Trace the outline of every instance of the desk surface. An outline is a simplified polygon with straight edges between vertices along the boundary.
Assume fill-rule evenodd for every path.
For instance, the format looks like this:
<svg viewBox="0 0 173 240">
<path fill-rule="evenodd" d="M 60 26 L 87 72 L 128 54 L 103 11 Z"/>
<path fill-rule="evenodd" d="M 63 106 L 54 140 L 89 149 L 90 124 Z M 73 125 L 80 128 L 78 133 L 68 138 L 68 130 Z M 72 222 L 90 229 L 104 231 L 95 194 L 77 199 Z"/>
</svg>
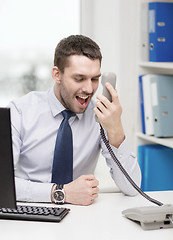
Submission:
<svg viewBox="0 0 173 240">
<path fill-rule="evenodd" d="M 173 228 L 168 229 L 145 231 L 136 223 L 129 220 L 122 216 L 122 211 L 127 208 L 154 205 L 139 195 L 135 197 L 127 197 L 120 193 L 101 193 L 95 203 L 89 206 L 85 206 L 63 205 L 66 207 L 70 208 L 71 212 L 59 223 L 52 223 L 30 222 L 20 221 L 0 220 L 0 238 L 8 240 L 9 239 L 18 240 L 22 239 L 29 240 L 42 239 L 40 240 L 57 239 L 67 240 L 71 239 L 80 240 L 96 240 L 94 239 L 103 240 L 114 240 L 118 238 L 122 240 L 126 239 L 143 240 L 148 238 L 148 240 L 156 238 L 158 240 L 171 239 L 173 235 Z M 173 191 L 169 191 L 167 192 L 150 192 L 149 195 L 164 203 L 164 204 L 173 203 Z"/>
</svg>

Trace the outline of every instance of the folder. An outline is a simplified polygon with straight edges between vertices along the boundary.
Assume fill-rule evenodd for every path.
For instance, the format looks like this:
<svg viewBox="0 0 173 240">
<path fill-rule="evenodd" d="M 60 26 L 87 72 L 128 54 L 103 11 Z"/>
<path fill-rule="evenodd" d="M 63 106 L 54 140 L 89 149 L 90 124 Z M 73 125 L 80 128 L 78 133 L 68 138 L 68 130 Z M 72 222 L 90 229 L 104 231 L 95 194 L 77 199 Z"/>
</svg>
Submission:
<svg viewBox="0 0 173 240">
<path fill-rule="evenodd" d="M 138 159 L 139 165 L 141 169 L 142 178 L 141 185 L 141 189 L 144 191 L 162 191 L 173 190 L 173 149 L 161 145 L 155 144 L 151 145 L 148 145 L 138 146 Z"/>
<path fill-rule="evenodd" d="M 152 75 L 151 78 L 151 93 L 152 99 L 151 104 L 152 102 L 152 108 L 154 124 L 154 133 L 155 137 L 169 137 L 173 136 L 173 76 L 171 75 Z"/>
<path fill-rule="evenodd" d="M 173 3 L 167 2 L 150 2 L 149 5 L 149 60 L 153 62 L 172 62 L 173 60 Z"/>
<path fill-rule="evenodd" d="M 140 54 L 142 58 L 141 60 L 144 61 L 149 61 L 149 50 L 148 52 L 149 46 L 149 38 L 148 33 L 149 35 L 148 28 L 148 17 L 149 13 L 148 8 L 148 3 L 146 2 L 141 2 L 140 5 L 141 3 L 141 8 L 140 19 L 141 25 L 140 32 L 141 46 L 140 51 L 141 49 L 141 54 Z"/>
<path fill-rule="evenodd" d="M 139 78 L 139 92 L 140 106 L 141 114 L 141 118 L 142 132 L 145 134 L 146 133 L 145 128 L 145 119 L 144 104 L 143 92 L 143 88 L 142 79 L 143 75 L 140 75 Z"/>
<path fill-rule="evenodd" d="M 149 74 L 142 76 L 143 96 L 144 111 L 145 123 L 145 131 L 147 135 L 154 135 L 154 125 L 153 110 L 151 102 L 151 77 L 154 75 L 150 74 Z"/>
</svg>

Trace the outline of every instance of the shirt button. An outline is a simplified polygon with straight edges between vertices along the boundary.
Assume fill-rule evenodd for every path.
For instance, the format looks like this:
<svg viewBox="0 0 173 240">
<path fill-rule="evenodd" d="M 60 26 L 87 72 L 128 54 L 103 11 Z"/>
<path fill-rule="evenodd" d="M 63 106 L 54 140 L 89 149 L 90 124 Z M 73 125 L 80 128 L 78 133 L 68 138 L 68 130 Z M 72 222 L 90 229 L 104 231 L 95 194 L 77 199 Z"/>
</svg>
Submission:
<svg viewBox="0 0 173 240">
<path fill-rule="evenodd" d="M 119 158 L 122 158 L 122 154 L 121 155 L 120 153 Z"/>
</svg>

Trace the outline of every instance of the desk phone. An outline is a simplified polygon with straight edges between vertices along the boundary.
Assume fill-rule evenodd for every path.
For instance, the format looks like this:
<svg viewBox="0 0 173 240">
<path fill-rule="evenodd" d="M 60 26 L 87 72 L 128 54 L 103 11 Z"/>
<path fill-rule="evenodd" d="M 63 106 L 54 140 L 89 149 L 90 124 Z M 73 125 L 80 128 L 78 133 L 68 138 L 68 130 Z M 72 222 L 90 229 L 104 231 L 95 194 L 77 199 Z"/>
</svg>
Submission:
<svg viewBox="0 0 173 240">
<path fill-rule="evenodd" d="M 130 208 L 123 211 L 122 212 L 123 215 L 129 219 L 140 223 L 142 229 L 147 230 L 159 229 L 172 228 L 173 226 L 173 205 L 164 205 L 162 206 L 148 206 L 144 207 Z"/>
</svg>

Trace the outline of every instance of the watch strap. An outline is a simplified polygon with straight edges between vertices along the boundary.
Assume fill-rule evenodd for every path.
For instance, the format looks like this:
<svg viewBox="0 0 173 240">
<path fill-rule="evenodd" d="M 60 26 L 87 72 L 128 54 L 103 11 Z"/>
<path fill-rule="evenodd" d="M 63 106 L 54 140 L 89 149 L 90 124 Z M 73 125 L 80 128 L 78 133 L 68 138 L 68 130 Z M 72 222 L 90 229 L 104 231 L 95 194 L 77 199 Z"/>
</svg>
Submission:
<svg viewBox="0 0 173 240">
<path fill-rule="evenodd" d="M 62 190 L 63 188 L 63 184 L 57 184 L 55 189 L 57 190 L 60 189 Z"/>
</svg>

